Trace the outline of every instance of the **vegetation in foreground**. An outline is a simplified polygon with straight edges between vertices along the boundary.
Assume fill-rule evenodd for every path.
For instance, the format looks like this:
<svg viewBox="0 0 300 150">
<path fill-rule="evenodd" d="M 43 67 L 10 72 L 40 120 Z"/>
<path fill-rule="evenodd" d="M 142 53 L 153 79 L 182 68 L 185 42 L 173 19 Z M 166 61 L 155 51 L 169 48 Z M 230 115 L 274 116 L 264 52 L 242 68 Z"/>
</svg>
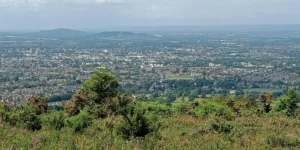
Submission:
<svg viewBox="0 0 300 150">
<path fill-rule="evenodd" d="M 58 109 L 48 108 L 47 103 L 47 99 L 40 97 L 34 96 L 28 100 L 28 106 L 12 106 L 4 104 L 0 104 L 0 148 L 7 149 L 256 149 L 300 149 L 300 111 L 296 103 L 298 99 L 297 93 L 291 89 L 286 97 L 281 97 L 275 101 L 272 94 L 261 94 L 260 101 L 256 101 L 250 98 L 228 97 L 213 97 L 207 100 L 193 103 L 183 102 L 173 106 L 154 102 L 146 102 L 134 97 L 117 93 L 118 82 L 113 75 L 104 70 L 97 70 L 91 79 L 85 82 L 80 90 L 74 95 L 69 103 L 64 103 L 63 112 Z"/>
</svg>

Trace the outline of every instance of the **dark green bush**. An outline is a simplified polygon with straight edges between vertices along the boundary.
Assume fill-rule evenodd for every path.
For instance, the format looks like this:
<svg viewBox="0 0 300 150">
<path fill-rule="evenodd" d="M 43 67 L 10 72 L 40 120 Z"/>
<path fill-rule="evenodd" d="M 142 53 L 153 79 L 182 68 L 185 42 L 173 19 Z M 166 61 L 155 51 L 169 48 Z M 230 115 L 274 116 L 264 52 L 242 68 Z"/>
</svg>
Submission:
<svg viewBox="0 0 300 150">
<path fill-rule="evenodd" d="M 93 117 L 90 114 L 87 109 L 85 109 L 82 111 L 76 116 L 71 117 L 65 120 L 66 125 L 71 128 L 72 128 L 74 132 L 83 132 L 85 128 L 89 127 L 92 123 L 92 121 Z"/>
<path fill-rule="evenodd" d="M 125 139 L 130 139 L 132 136 L 133 138 L 140 137 L 144 137 L 148 134 L 157 134 L 161 124 L 160 120 L 156 115 L 148 113 L 147 114 L 145 110 L 143 110 L 141 104 L 135 104 L 135 107 L 131 107 L 132 109 L 126 114 L 122 114 L 116 124 L 115 123 L 114 131 L 116 135 L 121 137 Z"/>
<path fill-rule="evenodd" d="M 41 122 L 39 118 L 36 114 L 36 110 L 33 108 L 29 107 L 25 107 L 25 108 L 17 110 L 16 112 L 11 112 L 9 116 L 8 122 L 13 126 L 20 126 L 32 131 L 38 130 L 41 129 Z"/>
<path fill-rule="evenodd" d="M 277 100 L 272 108 L 272 112 L 280 112 L 284 113 L 288 116 L 294 116 L 295 114 L 296 109 L 298 108 L 296 103 L 298 99 L 297 93 L 293 90 L 290 90 L 288 94 L 289 95 L 285 97 L 281 97 Z"/>
</svg>

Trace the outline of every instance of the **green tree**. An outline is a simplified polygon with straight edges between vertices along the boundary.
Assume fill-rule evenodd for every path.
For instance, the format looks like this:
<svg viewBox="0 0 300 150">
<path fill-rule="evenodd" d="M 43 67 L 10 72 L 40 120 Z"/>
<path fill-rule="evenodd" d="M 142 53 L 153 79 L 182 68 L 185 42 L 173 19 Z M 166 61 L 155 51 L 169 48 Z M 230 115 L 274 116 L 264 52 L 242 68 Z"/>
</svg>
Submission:
<svg viewBox="0 0 300 150">
<path fill-rule="evenodd" d="M 115 97 L 117 95 L 117 91 L 116 89 L 119 85 L 119 84 L 115 76 L 107 71 L 108 70 L 100 69 L 98 71 L 97 69 L 93 75 L 92 75 L 91 79 L 88 80 L 83 83 L 83 88 L 88 94 L 89 99 L 98 104 L 103 104 L 107 99 L 111 97 Z"/>
</svg>

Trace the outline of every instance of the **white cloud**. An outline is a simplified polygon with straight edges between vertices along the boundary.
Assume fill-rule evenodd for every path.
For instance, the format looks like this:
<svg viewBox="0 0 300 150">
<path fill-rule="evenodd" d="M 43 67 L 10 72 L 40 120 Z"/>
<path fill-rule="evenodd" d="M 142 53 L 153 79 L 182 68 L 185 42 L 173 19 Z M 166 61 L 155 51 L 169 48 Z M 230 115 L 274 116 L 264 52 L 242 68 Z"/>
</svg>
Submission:
<svg viewBox="0 0 300 150">
<path fill-rule="evenodd" d="M 125 2 L 122 0 L 94 0 L 95 3 L 100 4 L 122 4 Z"/>
<path fill-rule="evenodd" d="M 43 8 L 48 8 L 52 6 L 56 7 L 60 7 L 63 5 L 65 5 L 67 7 L 73 6 L 88 5 L 93 5 L 98 4 L 96 5 L 107 4 L 122 4 L 125 2 L 122 0 L 0 0 L 0 11 L 2 10 L 6 10 L 10 9 L 14 11 L 18 10 L 29 10 Z"/>
</svg>

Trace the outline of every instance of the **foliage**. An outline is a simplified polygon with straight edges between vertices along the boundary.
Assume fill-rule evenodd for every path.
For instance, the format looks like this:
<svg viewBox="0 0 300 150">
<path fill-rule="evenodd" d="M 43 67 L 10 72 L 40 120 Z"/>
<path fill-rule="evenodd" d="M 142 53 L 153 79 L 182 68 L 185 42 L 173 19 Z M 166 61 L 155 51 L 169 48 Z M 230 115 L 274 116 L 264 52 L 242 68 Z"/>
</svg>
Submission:
<svg viewBox="0 0 300 150">
<path fill-rule="evenodd" d="M 66 117 L 65 117 L 63 112 L 59 111 L 55 111 L 53 112 L 52 112 L 43 116 L 42 117 L 42 122 L 43 126 L 49 126 L 51 129 L 58 130 L 58 131 L 62 129 L 65 125 L 65 121 Z"/>
<path fill-rule="evenodd" d="M 61 111 L 54 110 L 44 113 L 44 102 L 38 98 L 31 98 L 30 107 L 23 107 L 0 105 L 0 147 L 6 149 L 280 149 L 284 148 L 289 149 L 300 149 L 300 144 L 299 140 L 300 132 L 299 110 L 296 104 L 298 98 L 295 91 L 290 91 L 288 95 L 277 100 L 272 108 L 272 112 L 283 112 L 289 116 L 295 116 L 291 118 L 281 114 L 265 113 L 269 112 L 273 97 L 266 95 L 260 97 L 261 104 L 250 98 L 228 97 L 213 97 L 204 101 L 191 103 L 182 101 L 181 103 L 173 103 L 172 106 L 155 102 L 146 102 L 128 95 L 117 95 L 115 89 L 118 85 L 114 76 L 108 73 L 104 70 L 98 70 L 91 79 L 84 83 L 84 87 L 73 96 L 69 104 L 64 104 L 65 111 L 67 116 Z M 194 85 L 184 81 L 165 81 L 168 82 L 178 82 L 188 86 L 188 90 L 195 89 L 190 95 L 195 95 L 200 94 L 201 90 Z M 205 85 L 206 79 L 194 81 L 201 87 Z M 166 100 L 170 99 L 174 100 L 175 93 L 169 93 Z M 184 94 L 180 92 L 179 96 Z M 152 84 L 146 85 L 150 87 Z"/>
<path fill-rule="evenodd" d="M 218 101 L 227 106 L 238 116 L 259 116 L 263 114 L 264 110 L 264 108 L 259 105 L 258 105 L 256 101 L 250 97 L 240 98 L 237 97 L 233 98 L 229 98 L 223 97 L 222 100 L 218 100 Z"/>
<path fill-rule="evenodd" d="M 294 116 L 295 114 L 296 109 L 298 108 L 296 104 L 296 103 L 298 99 L 297 93 L 293 90 L 291 90 L 288 92 L 288 96 L 284 97 L 280 97 L 275 103 L 272 109 L 273 112 L 282 112 L 287 115 L 290 116 Z"/>
<path fill-rule="evenodd" d="M 68 104 L 64 103 L 63 102 L 65 113 L 69 116 L 74 116 L 78 114 L 79 114 L 80 110 L 82 110 L 84 107 L 89 105 L 90 103 L 89 99 L 88 98 L 88 94 L 85 90 L 81 89 L 82 90 L 79 90 L 76 94 L 72 96 L 71 100 Z"/>
<path fill-rule="evenodd" d="M 28 106 L 36 109 L 36 112 L 38 115 L 43 113 L 47 112 L 48 106 L 48 99 L 44 97 L 34 96 L 33 96 L 29 98 L 28 101 Z"/>
<path fill-rule="evenodd" d="M 71 93 L 65 93 L 67 94 L 59 95 L 54 95 L 50 97 L 49 98 L 48 102 L 58 102 L 66 100 L 70 100 L 73 94 Z"/>
<path fill-rule="evenodd" d="M 267 113 L 271 111 L 271 104 L 273 100 L 273 96 L 270 92 L 268 95 L 262 94 L 261 94 L 259 99 L 263 104 L 265 112 Z"/>
<path fill-rule="evenodd" d="M 272 137 L 271 136 L 266 139 L 268 145 L 272 146 L 273 147 L 284 147 L 289 148 L 296 147 L 300 145 L 300 140 L 298 139 L 292 139 L 288 137 L 282 137 L 280 136 Z"/>
<path fill-rule="evenodd" d="M 5 104 L 1 104 L 0 102 L 0 124 L 4 122 L 7 122 L 8 121 L 9 113 L 8 114 L 9 109 L 7 105 Z"/>
<path fill-rule="evenodd" d="M 119 84 L 115 76 L 107 71 L 108 70 L 100 69 L 95 71 L 91 78 L 83 83 L 83 89 L 87 91 L 89 99 L 93 100 L 94 102 L 98 104 L 102 104 L 109 98 L 116 96 L 117 92 L 116 89 L 119 85 Z"/>
<path fill-rule="evenodd" d="M 173 107 L 175 113 L 177 114 L 186 115 L 192 115 L 196 114 L 194 112 L 194 107 L 191 103 L 187 102 L 181 102 L 177 104 Z"/>
<path fill-rule="evenodd" d="M 223 120 L 216 119 L 215 121 L 211 123 L 210 129 L 219 133 L 230 133 L 235 127 L 234 123 L 230 122 L 229 123 Z"/>
<path fill-rule="evenodd" d="M 196 115 L 200 117 L 223 117 L 227 119 L 232 119 L 234 117 L 234 113 L 233 112 L 230 108 L 225 105 L 221 104 L 223 103 L 218 103 L 217 101 L 209 100 L 207 101 L 200 102 L 198 107 L 196 107 L 195 112 Z"/>
<path fill-rule="evenodd" d="M 143 107 L 139 104 L 137 104 L 137 106 L 133 108 L 132 109 L 128 114 L 122 114 L 115 126 L 114 129 L 115 134 L 122 137 L 122 138 L 127 139 L 139 137 L 144 137 L 148 134 L 152 133 L 157 134 L 158 131 L 161 125 L 158 123 L 160 123 L 159 118 L 155 115 L 146 113 L 141 107 Z"/>
<path fill-rule="evenodd" d="M 80 112 L 77 116 L 75 116 L 68 118 L 65 120 L 66 126 L 67 126 L 73 130 L 75 132 L 83 132 L 85 128 L 89 127 L 92 124 L 92 120 L 93 118 L 88 111 L 88 109 L 84 109 L 84 110 Z"/>
<path fill-rule="evenodd" d="M 19 126 L 27 129 L 33 131 L 42 129 L 41 128 L 41 122 L 39 118 L 36 113 L 36 110 L 33 108 L 29 107 L 25 107 L 25 108 L 17 110 L 16 112 L 11 112 L 9 116 L 8 122 L 13 126 Z"/>
<path fill-rule="evenodd" d="M 166 105 L 160 104 L 156 102 L 143 102 L 142 105 L 143 109 L 148 112 L 154 114 L 164 116 L 168 116 L 172 115 L 172 111 L 171 107 L 170 107 Z"/>
<path fill-rule="evenodd" d="M 234 121 L 228 120 L 223 116 L 217 117 L 213 115 L 208 117 L 196 117 L 192 114 L 185 113 L 172 116 L 163 114 L 165 108 L 175 109 L 178 105 L 170 107 L 152 102 L 142 102 L 129 96 L 122 95 L 118 98 L 113 98 L 113 102 L 109 106 L 110 100 L 106 104 L 102 105 L 108 116 L 100 119 L 92 117 L 91 112 L 92 107 L 83 109 L 77 116 L 63 119 L 64 117 L 63 112 L 53 111 L 49 111 L 39 116 L 37 116 L 34 108 L 16 108 L 13 106 L 9 109 L 1 106 L 0 109 L 9 116 L 7 123 L 0 125 L 0 147 L 6 149 L 92 149 L 243 149 L 247 148 L 252 149 L 299 149 L 300 124 L 299 115 L 295 113 L 296 117 L 288 117 L 285 115 L 275 115 L 263 113 L 259 116 L 253 115 L 247 115 L 245 112 L 263 108 L 263 106 L 257 105 L 255 101 L 246 98 L 226 97 L 214 98 L 205 102 L 209 102 L 224 106 L 231 109 L 236 115 Z M 38 131 L 33 132 L 25 130 L 20 115 L 25 109 L 29 109 L 31 113 L 26 113 L 41 118 L 43 127 Z M 201 106 L 204 102 L 198 103 L 183 103 L 192 110 Z M 126 118 L 129 118 L 129 122 Z"/>
<path fill-rule="evenodd" d="M 106 102 L 104 106 L 104 110 L 105 110 L 107 114 L 112 115 L 123 115 L 128 114 L 133 108 L 131 107 L 135 107 L 137 100 L 132 97 L 133 96 L 124 95 L 120 95 L 118 96 L 110 99 Z"/>
</svg>

